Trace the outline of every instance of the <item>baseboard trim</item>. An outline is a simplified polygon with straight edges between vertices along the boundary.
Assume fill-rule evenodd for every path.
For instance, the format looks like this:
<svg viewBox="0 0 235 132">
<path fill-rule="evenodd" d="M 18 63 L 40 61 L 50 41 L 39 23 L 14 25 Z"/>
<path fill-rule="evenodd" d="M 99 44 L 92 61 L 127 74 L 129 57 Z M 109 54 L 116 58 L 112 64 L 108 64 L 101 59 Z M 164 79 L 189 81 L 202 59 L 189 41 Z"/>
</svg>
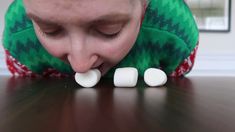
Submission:
<svg viewBox="0 0 235 132">
<path fill-rule="evenodd" d="M 1 48 L 0 53 L 0 75 L 5 75 L 3 76 L 7 75 L 11 75 L 6 65 L 4 52 L 3 52 Z"/>
<path fill-rule="evenodd" d="M 204 54 L 202 55 L 198 55 L 196 58 L 196 60 L 193 68 L 191 72 L 185 76 L 234 76 L 235 78 L 235 54 Z M 3 52 L 1 52 L 0 55 L 0 75 L 11 75 L 7 68 L 6 64 L 5 63 L 5 58 Z"/>
<path fill-rule="evenodd" d="M 11 74 L 6 67 L 0 67 L 0 75 L 3 76 L 10 76 Z"/>
<path fill-rule="evenodd" d="M 187 76 L 235 76 L 235 54 L 201 54 L 203 55 L 198 55 L 196 59 L 195 64 L 192 70 Z"/>
</svg>

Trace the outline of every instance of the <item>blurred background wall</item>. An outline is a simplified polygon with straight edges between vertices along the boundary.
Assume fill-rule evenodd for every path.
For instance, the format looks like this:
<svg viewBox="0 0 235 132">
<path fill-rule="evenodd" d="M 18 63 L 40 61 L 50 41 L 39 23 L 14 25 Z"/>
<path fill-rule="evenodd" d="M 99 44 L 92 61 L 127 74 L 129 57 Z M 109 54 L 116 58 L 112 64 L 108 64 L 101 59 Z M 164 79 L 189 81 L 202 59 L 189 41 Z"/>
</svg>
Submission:
<svg viewBox="0 0 235 132">
<path fill-rule="evenodd" d="M 0 75 L 9 75 L 9 73 L 6 66 L 5 62 L 5 58 L 4 53 L 2 46 L 2 34 L 4 26 L 4 14 L 7 9 L 9 5 L 13 0 L 0 0 Z"/>
</svg>

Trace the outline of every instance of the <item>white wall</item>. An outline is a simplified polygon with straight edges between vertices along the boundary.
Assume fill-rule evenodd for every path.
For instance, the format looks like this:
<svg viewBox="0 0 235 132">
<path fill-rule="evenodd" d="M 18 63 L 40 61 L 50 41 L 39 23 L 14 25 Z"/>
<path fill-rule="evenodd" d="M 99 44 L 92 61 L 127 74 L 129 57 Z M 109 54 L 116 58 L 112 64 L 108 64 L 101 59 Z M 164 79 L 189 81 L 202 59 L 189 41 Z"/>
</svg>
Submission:
<svg viewBox="0 0 235 132">
<path fill-rule="evenodd" d="M 0 38 L 2 38 L 2 31 L 4 27 L 4 14 L 9 5 L 12 0 L 1 0 L 0 3 Z"/>
<path fill-rule="evenodd" d="M 230 54 L 228 53 L 234 54 L 235 52 L 235 27 L 232 23 L 234 23 L 235 15 L 235 2 L 232 2 L 231 18 L 231 31 L 228 33 L 201 33 L 200 36 L 200 44 L 201 42 L 200 49 L 200 53 L 207 54 Z"/>
<path fill-rule="evenodd" d="M 193 72 L 191 72 L 191 75 L 224 75 L 235 76 L 235 25 L 233 24 L 235 19 L 235 3 L 233 0 L 231 8 L 231 31 L 228 33 L 200 33 L 200 43 L 199 47 L 198 54 L 195 65 L 193 69 Z"/>
<path fill-rule="evenodd" d="M 200 36 L 200 43 L 198 52 L 195 65 L 192 72 L 188 75 L 190 76 L 199 75 L 224 75 L 235 76 L 235 25 L 231 24 L 231 32 L 227 33 L 201 33 Z M 0 39 L 2 39 L 2 32 L 4 25 L 3 21 L 4 15 L 4 13 L 11 0 L 0 0 Z M 5 64 L 1 41 L 0 42 L 0 75 L 3 74 L 8 74 Z M 235 15 L 235 6 L 235 2 L 232 2 L 232 9 L 231 13 L 232 13 L 231 17 L 232 17 L 231 23 L 233 23 L 234 23 Z"/>
<path fill-rule="evenodd" d="M 8 6 L 12 0 L 0 0 L 0 75 L 4 74 L 5 75 L 9 75 L 9 73 L 5 64 L 5 58 L 2 46 L 2 34 L 4 26 L 4 14 Z"/>
</svg>

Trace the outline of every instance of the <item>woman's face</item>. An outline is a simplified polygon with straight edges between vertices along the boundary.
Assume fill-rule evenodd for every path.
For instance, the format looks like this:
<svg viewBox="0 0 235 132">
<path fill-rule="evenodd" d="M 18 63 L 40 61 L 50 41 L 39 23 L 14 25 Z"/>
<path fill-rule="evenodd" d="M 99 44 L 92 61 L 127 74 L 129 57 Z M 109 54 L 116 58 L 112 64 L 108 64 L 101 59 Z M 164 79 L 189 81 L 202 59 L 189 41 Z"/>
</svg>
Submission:
<svg viewBox="0 0 235 132">
<path fill-rule="evenodd" d="M 125 57 L 134 44 L 138 34 L 141 22 L 143 7 L 140 0 L 23 0 L 26 7 L 27 15 L 32 19 L 37 36 L 40 41 L 47 51 L 54 56 L 57 57 L 70 64 L 75 72 L 85 72 L 90 69 L 97 68 L 104 74 L 112 67 Z"/>
</svg>

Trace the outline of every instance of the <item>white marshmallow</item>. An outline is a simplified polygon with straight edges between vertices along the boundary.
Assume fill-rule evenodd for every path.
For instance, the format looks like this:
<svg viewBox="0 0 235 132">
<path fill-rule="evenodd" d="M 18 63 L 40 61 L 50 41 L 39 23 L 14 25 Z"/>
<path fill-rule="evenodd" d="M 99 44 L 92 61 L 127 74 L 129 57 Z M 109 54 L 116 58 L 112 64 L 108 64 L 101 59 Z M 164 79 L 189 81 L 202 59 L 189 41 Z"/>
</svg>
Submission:
<svg viewBox="0 0 235 132">
<path fill-rule="evenodd" d="M 80 85 L 84 87 L 92 87 L 96 85 L 99 81 L 101 77 L 101 72 L 97 69 L 92 69 L 87 72 L 85 73 L 76 73 L 75 76 L 75 81 Z"/>
<path fill-rule="evenodd" d="M 138 72 L 136 68 L 128 67 L 124 67 L 126 68 L 118 68 L 115 70 L 114 77 L 114 85 L 117 87 L 132 87 L 136 86 L 138 78 Z"/>
<path fill-rule="evenodd" d="M 146 84 L 152 87 L 160 86 L 164 85 L 167 81 L 167 77 L 166 73 L 159 69 L 154 68 L 150 68 L 146 70 L 144 74 L 144 80 Z"/>
</svg>

